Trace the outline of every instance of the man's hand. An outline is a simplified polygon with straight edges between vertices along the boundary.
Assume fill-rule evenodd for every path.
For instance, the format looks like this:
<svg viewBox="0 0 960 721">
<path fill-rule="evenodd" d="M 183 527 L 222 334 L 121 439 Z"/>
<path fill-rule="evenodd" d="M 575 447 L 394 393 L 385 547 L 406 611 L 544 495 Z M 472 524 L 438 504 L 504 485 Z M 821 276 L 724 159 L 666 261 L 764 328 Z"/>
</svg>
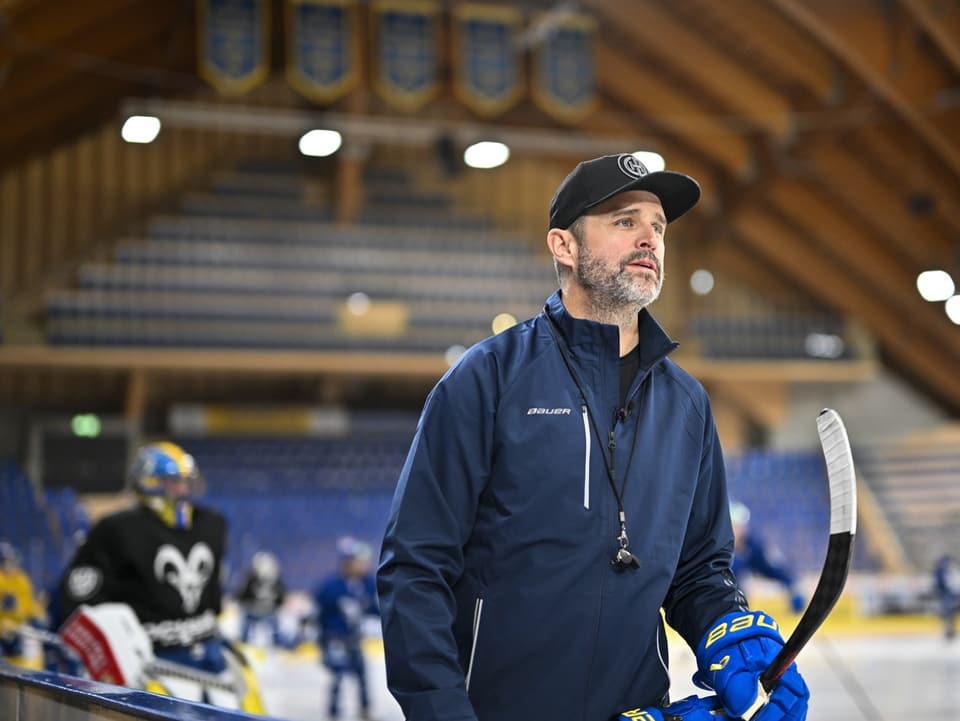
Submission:
<svg viewBox="0 0 960 721">
<path fill-rule="evenodd" d="M 618 721 L 720 721 L 718 714 L 722 714 L 722 706 L 716 696 L 700 697 L 693 695 L 664 707 L 650 707 L 626 711 L 621 713 Z"/>
<path fill-rule="evenodd" d="M 777 623 L 768 615 L 758 611 L 731 613 L 719 619 L 707 632 L 697 648 L 696 656 L 699 669 L 692 680 L 702 688 L 715 691 L 727 715 L 736 718 L 744 717 L 748 721 L 803 721 L 806 717 L 810 692 L 793 663 L 777 682 L 764 706 L 760 693 L 759 678 L 784 645 Z"/>
</svg>

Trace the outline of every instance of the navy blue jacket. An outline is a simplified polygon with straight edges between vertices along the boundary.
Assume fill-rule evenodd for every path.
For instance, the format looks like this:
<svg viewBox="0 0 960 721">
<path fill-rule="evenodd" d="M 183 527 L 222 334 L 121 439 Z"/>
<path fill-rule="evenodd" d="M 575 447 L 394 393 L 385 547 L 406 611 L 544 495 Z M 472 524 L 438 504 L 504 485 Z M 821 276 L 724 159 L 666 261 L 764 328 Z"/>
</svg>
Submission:
<svg viewBox="0 0 960 721">
<path fill-rule="evenodd" d="M 538 316 L 475 345 L 439 381 L 428 398 L 398 484 L 382 548 L 378 577 L 389 687 L 411 721 L 605 721 L 625 709 L 663 702 L 668 693 L 667 648 L 660 612 L 693 647 L 716 618 L 742 608 L 730 569 L 733 545 L 724 466 L 707 395 L 700 384 L 666 357 L 676 346 L 646 310 L 640 313 L 640 367 L 628 393 L 629 414 L 619 414 L 619 335 L 617 327 L 578 319 L 567 314 L 557 291 Z M 631 551 L 640 559 L 639 569 L 618 570 L 613 564 L 619 530 L 617 507 L 605 464 L 610 434 L 615 438 L 614 462 L 617 484 L 626 478 L 624 501 Z M 557 341 L 562 342 L 586 395 L 586 404 L 563 359 Z"/>
</svg>

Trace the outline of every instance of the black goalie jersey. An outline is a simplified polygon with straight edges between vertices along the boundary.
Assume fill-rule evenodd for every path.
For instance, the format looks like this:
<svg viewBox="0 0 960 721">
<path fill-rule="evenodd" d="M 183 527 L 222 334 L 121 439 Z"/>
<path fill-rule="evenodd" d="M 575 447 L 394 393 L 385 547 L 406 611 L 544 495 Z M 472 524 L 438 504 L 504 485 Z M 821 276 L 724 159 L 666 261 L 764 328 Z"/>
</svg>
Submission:
<svg viewBox="0 0 960 721">
<path fill-rule="evenodd" d="M 156 647 L 184 646 L 215 634 L 222 597 L 220 575 L 225 543 L 226 523 L 222 515 L 209 509 L 194 506 L 192 525 L 189 529 L 170 528 L 150 509 L 140 506 L 103 518 L 93 529 L 65 572 L 58 588 L 59 610 L 64 620 L 78 605 L 111 602 L 127 603 L 133 609 Z"/>
</svg>

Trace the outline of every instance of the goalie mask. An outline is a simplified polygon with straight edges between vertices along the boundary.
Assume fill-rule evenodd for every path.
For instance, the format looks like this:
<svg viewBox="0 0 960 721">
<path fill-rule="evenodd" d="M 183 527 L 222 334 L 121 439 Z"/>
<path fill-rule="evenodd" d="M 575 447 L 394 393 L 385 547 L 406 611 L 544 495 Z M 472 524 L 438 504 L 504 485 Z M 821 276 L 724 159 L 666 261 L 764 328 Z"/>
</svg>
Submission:
<svg viewBox="0 0 960 721">
<path fill-rule="evenodd" d="M 193 457 L 177 445 L 169 442 L 160 442 L 141 447 L 137 452 L 130 473 L 131 481 L 142 503 L 153 510 L 168 525 L 175 528 L 186 529 L 191 527 L 193 510 L 192 499 L 201 491 L 201 480 Z"/>
</svg>

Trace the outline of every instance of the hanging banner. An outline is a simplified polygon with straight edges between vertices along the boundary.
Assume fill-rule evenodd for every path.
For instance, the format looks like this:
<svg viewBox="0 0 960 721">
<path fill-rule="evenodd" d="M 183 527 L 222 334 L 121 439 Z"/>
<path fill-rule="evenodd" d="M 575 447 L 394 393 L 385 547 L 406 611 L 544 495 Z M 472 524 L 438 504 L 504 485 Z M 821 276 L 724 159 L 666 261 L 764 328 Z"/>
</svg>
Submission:
<svg viewBox="0 0 960 721">
<path fill-rule="evenodd" d="M 563 17 L 553 28 L 548 36 L 537 47 L 534 57 L 533 98 L 539 107 L 560 120 L 573 122 L 582 119 L 593 109 L 596 100 L 594 48 L 596 28 L 596 22 L 588 16 L 573 14 Z"/>
<path fill-rule="evenodd" d="M 360 76 L 360 60 L 357 4 L 355 0 L 287 0 L 286 25 L 286 42 L 287 46 L 286 75 L 289 84 L 310 100 L 327 103 L 338 99 L 356 86 Z"/>
<path fill-rule="evenodd" d="M 269 47 L 270 27 L 269 4 L 266 0 L 197 0 L 198 24 L 198 58 L 200 75 L 222 95 L 241 95 L 264 81 L 269 73 Z"/>
<path fill-rule="evenodd" d="M 521 68 L 522 54 L 516 43 L 522 18 L 521 13 L 513 8 L 468 3 L 455 7 L 453 22 L 454 44 L 454 89 L 459 99 L 476 112 L 490 116 L 500 113 L 516 103 L 522 92 Z"/>
<path fill-rule="evenodd" d="M 379 0 L 373 4 L 373 45 L 377 58 L 374 85 L 378 93 L 390 103 L 403 110 L 417 110 L 437 93 L 439 86 L 440 20 L 438 5 L 434 2 L 415 0 Z"/>
</svg>

